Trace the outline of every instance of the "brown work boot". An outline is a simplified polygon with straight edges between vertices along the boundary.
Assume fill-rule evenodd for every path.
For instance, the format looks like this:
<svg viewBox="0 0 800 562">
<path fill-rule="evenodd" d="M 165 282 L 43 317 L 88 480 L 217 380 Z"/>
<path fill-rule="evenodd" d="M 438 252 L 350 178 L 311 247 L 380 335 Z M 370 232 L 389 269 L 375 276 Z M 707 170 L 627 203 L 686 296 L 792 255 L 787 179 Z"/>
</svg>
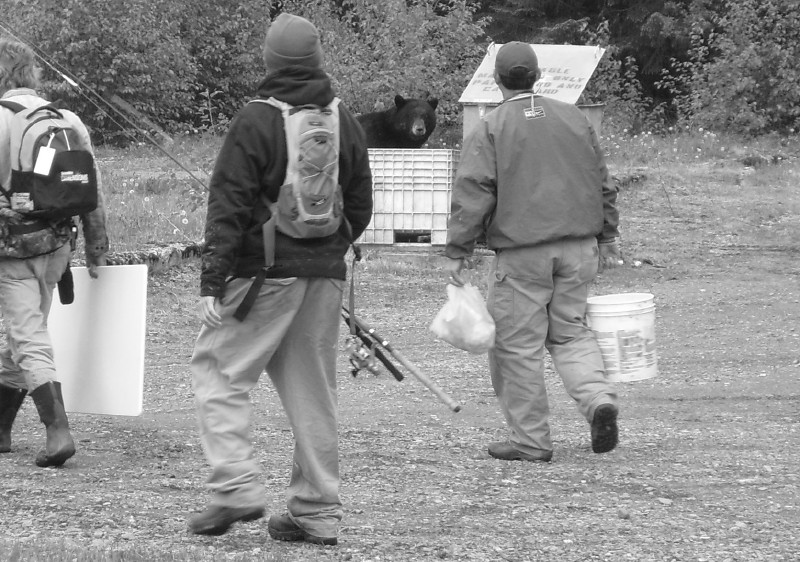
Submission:
<svg viewBox="0 0 800 562">
<path fill-rule="evenodd" d="M 240 521 L 244 522 L 253 521 L 263 517 L 264 513 L 264 507 L 229 507 L 217 505 L 211 505 L 205 511 L 190 518 L 189 523 L 189 527 L 192 533 L 196 534 L 217 536 L 226 533 L 233 524 Z"/>
<path fill-rule="evenodd" d="M 509 441 L 492 443 L 488 447 L 488 454 L 494 458 L 502 460 L 522 460 L 532 462 L 550 462 L 552 459 L 552 452 L 548 451 L 541 451 L 537 454 L 527 453 L 517 450 Z"/>
<path fill-rule="evenodd" d="M 618 408 L 612 404 L 606 403 L 598 406 L 595 410 L 591 424 L 591 432 L 592 450 L 596 453 L 604 453 L 612 451 L 618 445 L 618 428 L 617 424 Z"/>
<path fill-rule="evenodd" d="M 268 531 L 270 536 L 275 540 L 290 541 L 304 541 L 309 543 L 327 546 L 334 546 L 338 544 L 338 537 L 322 537 L 313 535 L 307 532 L 294 522 L 288 514 L 270 516 L 268 523 Z"/>
<path fill-rule="evenodd" d="M 39 452 L 35 461 L 36 465 L 42 467 L 52 466 L 57 467 L 63 465 L 65 461 L 75 454 L 75 445 L 71 435 L 68 421 L 64 407 L 60 382 L 48 382 L 34 389 L 30 394 L 38 410 L 40 419 L 46 428 L 46 444 L 45 449 Z"/>
<path fill-rule="evenodd" d="M 26 390 L 12 388 L 4 385 L 0 385 L 0 453 L 10 452 L 11 448 L 11 430 L 18 411 L 22 404 L 26 395 Z"/>
</svg>

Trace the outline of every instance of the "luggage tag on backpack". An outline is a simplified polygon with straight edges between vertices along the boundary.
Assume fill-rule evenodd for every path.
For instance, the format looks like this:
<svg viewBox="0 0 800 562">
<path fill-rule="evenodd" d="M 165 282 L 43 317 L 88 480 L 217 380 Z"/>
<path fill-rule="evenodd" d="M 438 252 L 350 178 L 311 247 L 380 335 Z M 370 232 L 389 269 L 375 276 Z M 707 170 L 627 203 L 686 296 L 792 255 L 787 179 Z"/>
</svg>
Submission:
<svg viewBox="0 0 800 562">
<path fill-rule="evenodd" d="M 54 148 L 44 146 L 40 148 L 38 153 L 33 172 L 38 175 L 49 176 L 51 172 L 56 151 Z"/>
<path fill-rule="evenodd" d="M 25 212 L 34 210 L 34 203 L 31 198 L 31 194 L 27 192 L 13 192 L 11 196 L 10 202 L 12 210 Z"/>
</svg>

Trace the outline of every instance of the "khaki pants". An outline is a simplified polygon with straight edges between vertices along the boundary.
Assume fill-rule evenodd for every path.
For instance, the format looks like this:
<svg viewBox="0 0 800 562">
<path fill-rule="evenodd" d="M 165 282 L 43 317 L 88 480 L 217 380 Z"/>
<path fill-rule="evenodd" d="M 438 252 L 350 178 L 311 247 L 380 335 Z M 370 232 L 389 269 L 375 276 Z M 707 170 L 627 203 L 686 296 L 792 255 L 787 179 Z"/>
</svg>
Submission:
<svg viewBox="0 0 800 562">
<path fill-rule="evenodd" d="M 218 329 L 202 328 L 196 342 L 191 366 L 201 441 L 212 471 L 206 485 L 213 494 L 212 504 L 242 507 L 264 507 L 266 491 L 260 482 L 261 468 L 254 456 L 249 434 L 252 408 L 249 393 L 256 385 L 265 368 L 279 396 L 293 432 L 295 443 L 291 478 L 287 493 L 288 512 L 307 532 L 319 536 L 336 536 L 342 510 L 339 494 L 338 424 L 336 382 L 336 358 L 344 281 L 319 278 L 266 279 L 251 310 L 242 323 L 232 316 L 250 286 L 250 279 L 234 279 L 229 284 L 219 309 L 224 325 Z"/>
<path fill-rule="evenodd" d="M 30 392 L 43 384 L 57 380 L 51 340 L 47 328 L 47 320 L 50 310 L 55 286 L 66 269 L 71 251 L 68 243 L 52 253 L 27 259 L 9 258 L 0 258 L 0 306 L 7 333 L 7 344 L 0 351 L 0 384 L 13 388 L 24 389 Z"/>
<path fill-rule="evenodd" d="M 617 404 L 615 388 L 606 378 L 601 354 L 594 335 L 585 322 L 586 307 L 589 287 L 597 272 L 598 248 L 594 237 L 580 240 L 567 240 L 526 248 L 503 250 L 494 258 L 490 275 L 487 306 L 496 323 L 496 348 L 489 353 L 490 371 L 493 385 L 510 431 L 509 441 L 520 451 L 534 454 L 539 451 L 551 452 L 553 448 L 548 420 L 549 408 L 544 376 L 544 349 L 548 350 L 568 394 L 576 401 L 580 413 L 590 422 L 597 406 L 604 403 Z"/>
</svg>

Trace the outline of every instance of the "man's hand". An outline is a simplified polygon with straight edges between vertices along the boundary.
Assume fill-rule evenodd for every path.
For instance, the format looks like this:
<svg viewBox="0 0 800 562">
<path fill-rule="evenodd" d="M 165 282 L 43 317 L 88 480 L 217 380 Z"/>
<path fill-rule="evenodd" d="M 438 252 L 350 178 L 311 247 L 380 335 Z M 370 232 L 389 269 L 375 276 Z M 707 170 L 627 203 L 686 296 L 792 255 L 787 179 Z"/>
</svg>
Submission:
<svg viewBox="0 0 800 562">
<path fill-rule="evenodd" d="M 106 264 L 106 258 L 105 254 L 99 254 L 101 255 L 92 257 L 87 255 L 86 260 L 86 264 L 90 277 L 94 279 L 98 278 L 98 267 L 105 266 Z"/>
<path fill-rule="evenodd" d="M 620 253 L 620 245 L 619 238 L 612 238 L 598 243 L 599 253 L 599 272 L 616 267 L 621 264 Z"/>
<path fill-rule="evenodd" d="M 218 298 L 213 296 L 202 296 L 200 304 L 200 317 L 203 324 L 212 329 L 216 329 L 222 327 L 222 318 L 216 310 L 216 305 L 218 301 Z"/>
<path fill-rule="evenodd" d="M 444 270 L 447 277 L 447 283 L 449 283 L 460 287 L 464 285 L 466 281 L 461 272 L 465 267 L 465 258 L 446 258 L 446 262 Z"/>
</svg>

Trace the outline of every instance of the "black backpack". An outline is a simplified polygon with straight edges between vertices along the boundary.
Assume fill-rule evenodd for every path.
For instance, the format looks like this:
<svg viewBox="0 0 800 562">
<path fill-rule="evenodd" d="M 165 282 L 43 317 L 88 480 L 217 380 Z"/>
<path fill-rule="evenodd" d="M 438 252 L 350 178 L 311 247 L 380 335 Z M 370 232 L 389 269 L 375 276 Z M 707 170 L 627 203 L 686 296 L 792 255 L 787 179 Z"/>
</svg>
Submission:
<svg viewBox="0 0 800 562">
<path fill-rule="evenodd" d="M 11 166 L 12 177 L 10 186 L 0 186 L 0 191 L 9 200 L 11 208 L 27 218 L 56 221 L 87 213 L 98 207 L 97 181 L 94 158 L 90 147 L 85 146 L 81 136 L 64 117 L 60 111 L 51 105 L 30 108 L 8 100 L 0 100 L 0 105 L 15 112 L 10 130 Z"/>
</svg>

